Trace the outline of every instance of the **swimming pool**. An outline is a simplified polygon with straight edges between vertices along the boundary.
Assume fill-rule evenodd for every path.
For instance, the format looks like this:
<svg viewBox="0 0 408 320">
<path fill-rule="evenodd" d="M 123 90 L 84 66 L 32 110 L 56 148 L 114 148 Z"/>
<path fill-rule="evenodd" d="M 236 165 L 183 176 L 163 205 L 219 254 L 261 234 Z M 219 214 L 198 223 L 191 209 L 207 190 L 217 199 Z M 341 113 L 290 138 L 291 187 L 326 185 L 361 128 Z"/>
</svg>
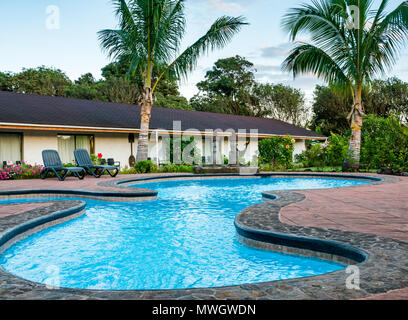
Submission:
<svg viewBox="0 0 408 320">
<path fill-rule="evenodd" d="M 34 282 L 45 283 L 56 280 L 61 287 L 84 289 L 119 290 L 170 289 L 216 287 L 296 278 L 321 274 L 343 269 L 344 265 L 327 261 L 267 251 L 244 246 L 236 240 L 234 222 L 236 215 L 246 207 L 261 202 L 261 192 L 269 190 L 308 189 L 342 187 L 370 183 L 366 181 L 320 178 L 236 178 L 230 179 L 182 180 L 142 183 L 134 186 L 158 190 L 158 199 L 153 201 L 133 202 L 110 202 L 87 200 L 87 210 L 85 215 L 32 235 L 7 249 L 0 258 L 0 266 L 10 273 Z M 35 198 L 0 201 L 2 203 L 36 201 L 46 201 L 54 198 Z"/>
</svg>

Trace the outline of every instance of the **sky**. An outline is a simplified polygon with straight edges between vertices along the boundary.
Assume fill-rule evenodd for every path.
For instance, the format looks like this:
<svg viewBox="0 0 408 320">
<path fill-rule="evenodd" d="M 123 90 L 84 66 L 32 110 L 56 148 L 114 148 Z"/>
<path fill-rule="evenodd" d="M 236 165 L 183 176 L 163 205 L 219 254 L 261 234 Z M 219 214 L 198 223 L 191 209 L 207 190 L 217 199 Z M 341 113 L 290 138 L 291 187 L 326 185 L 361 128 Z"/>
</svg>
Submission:
<svg viewBox="0 0 408 320">
<path fill-rule="evenodd" d="M 6 1 L 0 2 L 0 71 L 20 72 L 22 68 L 37 67 L 43 65 L 60 69 L 73 80 L 90 71 L 97 79 L 101 77 L 101 68 L 110 62 L 105 53 L 101 50 L 97 36 L 98 31 L 104 29 L 113 29 L 117 26 L 111 0 L 20 0 Z M 190 74 L 187 81 L 180 82 L 180 92 L 189 99 L 197 92 L 196 83 L 204 79 L 206 71 L 211 69 L 216 60 L 237 55 L 242 56 L 253 62 L 257 70 L 256 77 L 261 82 L 282 83 L 301 89 L 305 94 L 307 101 L 311 102 L 315 85 L 324 83 L 313 76 L 302 76 L 295 79 L 289 74 L 281 71 L 280 66 L 290 47 L 287 36 L 281 28 L 281 19 L 287 10 L 309 0 L 187 0 L 186 10 L 187 18 L 187 31 L 181 48 L 185 48 L 205 33 L 217 17 L 224 15 L 238 16 L 242 15 L 246 17 L 250 25 L 244 27 L 224 49 L 212 52 L 200 59 L 196 70 Z M 404 81 L 408 81 L 408 49 L 404 49 L 398 62 L 393 69 L 382 78 L 397 76 Z M 390 9 L 395 8 L 403 0 L 389 0 Z"/>
</svg>

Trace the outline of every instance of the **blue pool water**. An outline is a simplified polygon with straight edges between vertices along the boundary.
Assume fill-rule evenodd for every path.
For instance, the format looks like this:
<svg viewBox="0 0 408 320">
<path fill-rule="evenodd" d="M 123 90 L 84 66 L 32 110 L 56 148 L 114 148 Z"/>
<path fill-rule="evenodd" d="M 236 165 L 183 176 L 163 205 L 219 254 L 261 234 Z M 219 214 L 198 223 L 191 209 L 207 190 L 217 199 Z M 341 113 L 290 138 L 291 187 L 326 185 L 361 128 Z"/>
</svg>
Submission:
<svg viewBox="0 0 408 320">
<path fill-rule="evenodd" d="M 344 265 L 311 258 L 283 254 L 251 248 L 240 244 L 235 237 L 234 219 L 239 212 L 249 206 L 261 202 L 261 191 L 270 190 L 332 188 L 367 183 L 363 181 L 312 178 L 240 178 L 233 179 L 189 180 L 143 183 L 134 186 L 158 190 L 158 199 L 154 201 L 132 202 L 108 202 L 88 200 L 86 214 L 76 219 L 39 232 L 15 244 L 0 257 L 0 266 L 9 272 L 31 281 L 81 289 L 104 289 L 117 290 L 198 288 L 234 285 L 310 276 L 342 269 Z M 2 203 L 51 200 L 51 198 L 0 201 Z"/>
</svg>

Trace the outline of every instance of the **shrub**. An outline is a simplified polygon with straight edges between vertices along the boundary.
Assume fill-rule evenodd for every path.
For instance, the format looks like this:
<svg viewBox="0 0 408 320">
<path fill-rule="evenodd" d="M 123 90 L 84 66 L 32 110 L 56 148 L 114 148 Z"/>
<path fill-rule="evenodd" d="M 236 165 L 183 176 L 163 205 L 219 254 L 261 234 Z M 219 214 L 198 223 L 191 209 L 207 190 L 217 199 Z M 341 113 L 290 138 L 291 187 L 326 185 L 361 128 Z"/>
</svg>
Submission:
<svg viewBox="0 0 408 320">
<path fill-rule="evenodd" d="M 337 134 L 331 134 L 326 143 L 320 143 L 309 145 L 308 149 L 301 154 L 296 156 L 296 160 L 302 163 L 304 167 L 334 167 L 341 166 L 347 154 L 348 146 L 348 138 Z"/>
<path fill-rule="evenodd" d="M 166 164 L 160 168 L 160 172 L 169 173 L 179 173 L 186 172 L 190 173 L 194 172 L 194 166 L 192 165 L 186 165 L 184 164 L 180 165 L 170 164 Z"/>
<path fill-rule="evenodd" d="M 95 155 L 96 154 L 92 154 L 90 155 L 93 163 L 95 165 L 101 165 L 103 156 L 100 152 L 99 154 Z"/>
<path fill-rule="evenodd" d="M 373 168 L 388 167 L 408 168 L 408 137 L 405 131 L 407 129 L 402 126 L 397 118 L 393 117 L 383 118 L 373 115 L 369 115 L 365 118 L 362 133 L 362 140 L 361 161 L 368 169 Z"/>
<path fill-rule="evenodd" d="M 349 138 L 341 135 L 332 133 L 328 139 L 328 143 L 321 146 L 324 150 L 326 158 L 326 162 L 328 166 L 332 166 L 334 167 L 338 166 L 342 166 L 344 160 L 348 152 Z"/>
<path fill-rule="evenodd" d="M 408 136 L 405 127 L 401 125 L 398 119 L 394 117 L 383 118 L 373 115 L 367 115 L 364 121 L 362 132 L 361 159 L 361 167 L 367 170 L 376 169 L 383 167 L 389 167 L 395 170 L 408 170 Z M 304 167 L 334 167 L 341 166 L 348 152 L 349 137 L 331 133 L 327 143 L 311 145 L 305 152 L 300 155 L 296 156 L 297 161 L 303 163 Z"/>
<path fill-rule="evenodd" d="M 285 136 L 283 137 L 276 137 L 265 139 L 259 140 L 259 159 L 262 164 L 268 164 L 273 167 L 278 166 L 282 166 L 288 168 L 290 167 L 292 162 L 293 156 L 294 146 L 295 140 L 290 137 Z"/>
<path fill-rule="evenodd" d="M 0 169 L 0 180 L 11 180 L 32 179 L 38 179 L 40 176 L 41 171 L 43 170 L 43 166 L 39 165 L 31 165 L 23 163 L 22 165 L 13 165 L 5 167 Z"/>
<path fill-rule="evenodd" d="M 135 166 L 136 173 L 143 174 L 148 173 L 152 173 L 157 172 L 157 165 L 155 164 L 151 161 L 140 161 L 136 163 Z"/>
</svg>

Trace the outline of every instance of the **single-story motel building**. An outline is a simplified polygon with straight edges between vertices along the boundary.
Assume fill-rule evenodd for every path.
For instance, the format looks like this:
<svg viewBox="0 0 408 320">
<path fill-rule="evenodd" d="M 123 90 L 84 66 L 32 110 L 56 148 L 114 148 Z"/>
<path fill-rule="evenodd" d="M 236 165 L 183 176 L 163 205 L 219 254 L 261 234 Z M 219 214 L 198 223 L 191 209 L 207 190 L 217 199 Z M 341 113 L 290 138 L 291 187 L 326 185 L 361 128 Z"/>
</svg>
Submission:
<svg viewBox="0 0 408 320">
<path fill-rule="evenodd" d="M 24 161 L 31 164 L 42 164 L 42 151 L 46 149 L 58 150 L 63 163 L 74 163 L 74 149 L 83 148 L 94 154 L 101 153 L 105 159 L 112 158 L 120 163 L 122 168 L 129 166 L 129 158 L 132 154 L 136 157 L 140 120 L 140 106 L 125 104 L 101 102 L 77 99 L 6 92 L 0 92 L 0 161 Z M 295 155 L 305 151 L 305 140 L 310 139 L 325 140 L 326 138 L 316 133 L 279 120 L 193 111 L 153 107 L 151 117 L 150 128 L 149 156 L 153 161 L 164 162 L 169 160 L 163 146 L 163 141 L 166 134 L 175 135 L 191 135 L 198 139 L 197 147 L 208 163 L 212 163 L 213 147 L 213 131 L 217 133 L 221 153 L 227 158 L 230 153 L 230 133 L 235 132 L 238 138 L 238 147 L 246 161 L 252 161 L 258 152 L 258 140 L 271 137 L 288 135 L 295 139 Z"/>
</svg>

